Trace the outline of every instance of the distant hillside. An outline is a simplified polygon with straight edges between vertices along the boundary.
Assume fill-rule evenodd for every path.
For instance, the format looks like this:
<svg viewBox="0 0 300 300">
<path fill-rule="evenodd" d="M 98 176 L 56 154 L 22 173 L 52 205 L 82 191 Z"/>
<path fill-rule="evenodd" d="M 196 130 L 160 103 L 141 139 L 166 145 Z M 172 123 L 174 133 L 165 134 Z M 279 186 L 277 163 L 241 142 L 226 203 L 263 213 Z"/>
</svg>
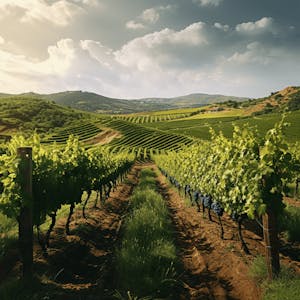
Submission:
<svg viewBox="0 0 300 300">
<path fill-rule="evenodd" d="M 22 97 L 12 97 L 0 98 L 0 135 L 20 131 L 25 132 L 35 130 L 40 133 L 49 133 L 54 129 L 58 127 L 63 127 L 85 119 L 90 119 L 91 117 L 88 113 L 76 111 L 76 110 L 61 106 L 51 102 L 33 97 Z"/>
<path fill-rule="evenodd" d="M 182 96 L 171 98 L 152 98 L 140 99 L 147 102 L 150 101 L 150 102 L 162 104 L 162 103 L 171 105 L 172 106 L 177 108 L 186 107 L 196 107 L 203 106 L 209 104 L 224 102 L 231 101 L 240 102 L 248 100 L 248 98 L 242 97 L 229 96 L 219 95 L 211 95 L 207 94 L 197 93 L 198 94 L 193 94 Z"/>
<path fill-rule="evenodd" d="M 255 115 L 265 114 L 273 112 L 283 111 L 284 109 L 291 111 L 300 109 L 300 87 L 290 86 L 280 91 L 272 92 L 271 95 L 263 98 L 254 99 L 246 101 L 241 104 L 242 107 L 245 108 L 247 113 Z"/>
<path fill-rule="evenodd" d="M 172 98 L 149 98 L 128 100 L 111 98 L 94 93 L 79 91 L 67 91 L 53 94 L 44 94 L 28 93 L 17 95 L 10 95 L 16 97 L 26 97 L 44 99 L 50 100 L 62 105 L 86 111 L 102 113 L 116 113 L 120 114 L 125 113 L 131 113 L 147 111 L 152 111 L 172 109 L 187 107 L 199 107 L 204 105 L 218 102 L 222 102 L 230 100 L 239 102 L 247 99 L 243 98 L 231 96 L 216 95 L 198 94 L 194 94 Z M 0 97 L 7 97 L 7 94 L 0 94 Z"/>
</svg>

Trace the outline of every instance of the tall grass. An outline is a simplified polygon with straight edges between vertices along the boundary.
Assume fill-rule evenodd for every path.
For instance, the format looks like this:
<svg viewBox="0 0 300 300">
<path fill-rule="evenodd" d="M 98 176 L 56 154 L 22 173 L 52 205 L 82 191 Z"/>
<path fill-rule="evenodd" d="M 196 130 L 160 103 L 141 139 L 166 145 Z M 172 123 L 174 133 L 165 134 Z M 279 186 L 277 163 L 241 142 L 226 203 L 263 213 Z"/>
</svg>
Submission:
<svg viewBox="0 0 300 300">
<path fill-rule="evenodd" d="M 168 217 L 168 210 L 162 197 L 154 190 L 155 186 L 155 173 L 147 169 L 142 171 L 140 182 L 131 199 L 132 207 L 132 213 L 126 222 L 124 235 L 121 247 L 117 253 L 117 272 L 119 275 L 119 290 L 125 295 L 128 291 L 138 297 L 144 297 L 150 295 L 154 297 L 161 297 L 170 295 L 172 287 L 175 282 L 176 270 L 176 250 L 173 241 L 171 227 L 171 223 Z"/>
<path fill-rule="evenodd" d="M 283 231 L 288 241 L 293 242 L 300 241 L 300 207 L 288 206 L 287 206 L 284 211 L 283 215 L 280 217 L 279 222 L 279 227 L 280 231 Z"/>
<path fill-rule="evenodd" d="M 18 235 L 18 229 L 17 222 L 13 219 L 11 219 L 0 213 L 0 260 L 1 260 L 9 248 L 13 246 L 16 243 Z"/>
<path fill-rule="evenodd" d="M 253 262 L 250 268 L 250 274 L 257 282 L 261 284 L 263 291 L 263 300 L 291 300 L 300 299 L 300 277 L 294 271 L 287 267 L 282 266 L 281 271 L 278 277 L 271 282 L 267 281 L 267 269 L 264 256 L 258 256 Z"/>
</svg>

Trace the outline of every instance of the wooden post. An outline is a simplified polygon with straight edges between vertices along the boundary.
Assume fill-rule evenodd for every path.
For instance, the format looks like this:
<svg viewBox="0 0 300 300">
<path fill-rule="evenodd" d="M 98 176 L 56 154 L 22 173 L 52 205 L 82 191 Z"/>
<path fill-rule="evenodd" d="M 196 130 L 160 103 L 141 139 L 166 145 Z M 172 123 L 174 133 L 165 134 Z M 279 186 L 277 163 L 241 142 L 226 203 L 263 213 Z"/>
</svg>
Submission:
<svg viewBox="0 0 300 300">
<path fill-rule="evenodd" d="M 20 181 L 23 198 L 23 202 L 18 220 L 19 224 L 19 248 L 22 261 L 23 265 L 23 278 L 27 280 L 32 279 L 33 273 L 33 232 L 32 209 L 32 148 L 28 147 L 17 148 L 18 157 L 21 159 L 19 168 L 20 176 Z"/>
<path fill-rule="evenodd" d="M 263 216 L 263 228 L 265 247 L 266 259 L 268 274 L 268 280 L 272 280 L 279 274 L 280 268 L 279 256 L 278 243 L 279 245 L 278 236 L 276 222 L 276 215 L 272 209 L 268 207 L 266 212 Z"/>
</svg>

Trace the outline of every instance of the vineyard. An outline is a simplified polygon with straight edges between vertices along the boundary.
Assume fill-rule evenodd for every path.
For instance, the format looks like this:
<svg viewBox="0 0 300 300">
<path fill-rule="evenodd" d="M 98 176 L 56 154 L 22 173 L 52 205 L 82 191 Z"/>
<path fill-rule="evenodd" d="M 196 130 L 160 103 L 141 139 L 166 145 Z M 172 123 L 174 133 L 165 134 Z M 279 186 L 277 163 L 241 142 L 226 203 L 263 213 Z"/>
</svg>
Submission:
<svg viewBox="0 0 300 300">
<path fill-rule="evenodd" d="M 77 126 L 75 126 L 67 128 L 60 130 L 51 136 L 42 141 L 44 142 L 42 143 L 51 143 L 55 142 L 58 144 L 65 144 L 67 141 L 70 135 L 73 135 L 78 137 L 79 141 L 83 141 L 91 138 L 98 134 L 103 130 L 97 126 L 100 122 L 93 122 L 95 123 L 87 122 L 89 123 L 84 123 Z"/>
<path fill-rule="evenodd" d="M 190 113 L 172 113 L 174 114 L 170 114 L 154 115 L 155 114 L 149 115 L 139 115 L 141 114 L 135 115 L 121 115 L 114 118 L 118 119 L 123 120 L 134 123 L 138 124 L 149 123 L 159 122 L 172 120 L 184 118 L 188 117 L 192 114 Z"/>
<path fill-rule="evenodd" d="M 109 144 L 113 152 L 119 152 L 128 149 L 137 153 L 142 153 L 146 157 L 154 153 L 159 153 L 160 151 L 175 150 L 181 149 L 182 147 L 190 145 L 194 143 L 194 140 L 188 137 L 182 135 L 176 134 L 170 134 L 166 132 L 145 127 L 128 122 L 120 120 L 113 120 L 105 124 L 105 125 L 114 129 L 122 133 L 123 137 L 119 139 L 116 139 Z"/>
<path fill-rule="evenodd" d="M 224 233 L 221 220 L 224 211 L 239 223 L 240 230 L 243 218 L 247 217 L 251 219 L 259 218 L 264 215 L 263 224 L 267 235 L 268 229 L 273 235 L 267 238 L 272 252 L 268 253 L 271 265 L 270 277 L 279 272 L 279 256 L 277 246 L 276 218 L 284 208 L 282 199 L 286 187 L 284 183 L 296 181 L 299 173 L 300 161 L 296 154 L 288 151 L 288 146 L 284 143 L 282 132 L 284 124 L 280 123 L 273 129 L 268 132 L 261 147 L 253 132 L 245 128 L 241 129 L 236 126 L 232 140 L 228 140 L 224 136 L 213 133 L 213 142 L 189 149 L 185 152 L 176 153 L 165 156 L 158 156 L 155 160 L 162 168 L 165 175 L 170 177 L 172 183 L 179 188 L 184 186 L 185 192 L 189 194 L 200 210 L 200 204 L 202 205 L 203 215 L 206 207 L 211 220 L 210 210 L 213 210 L 219 218 L 220 230 L 220 237 L 224 238 Z M 248 253 L 248 249 L 242 238 L 241 232 L 239 231 L 243 249 Z"/>
<path fill-rule="evenodd" d="M 82 247 L 80 237 L 85 236 L 85 244 L 89 239 L 87 235 L 103 227 L 103 237 L 80 258 L 80 272 L 72 261 L 60 268 L 54 267 L 51 281 L 61 284 L 65 281 L 74 284 L 74 290 L 54 291 L 62 295 L 69 294 L 71 299 L 76 296 L 76 288 L 83 296 L 90 292 L 107 297 L 141 297 L 152 295 L 158 297 L 170 295 L 175 288 L 182 299 L 217 298 L 220 292 L 229 297 L 240 295 L 256 300 L 260 293 L 248 278 L 215 269 L 212 260 L 220 255 L 207 246 L 197 244 L 205 237 L 199 237 L 199 231 L 216 247 L 222 249 L 233 243 L 240 251 L 238 257 L 230 253 L 230 259 L 240 264 L 240 256 L 251 261 L 253 255 L 265 254 L 269 280 L 276 279 L 280 271 L 280 259 L 285 265 L 289 255 L 285 253 L 283 261 L 280 244 L 284 243 L 279 232 L 286 230 L 292 243 L 288 251 L 298 251 L 298 231 L 291 232 L 289 226 L 297 227 L 298 217 L 295 209 L 286 210 L 284 199 L 292 185 L 298 193 L 300 165 L 299 147 L 297 143 L 292 146 L 285 141 L 285 131 L 287 127 L 283 119 L 263 135 L 250 126 L 234 127 L 233 135 L 229 138 L 210 129 L 211 141 L 201 141 L 177 134 L 114 118 L 102 117 L 97 121 L 85 122 L 80 126 L 69 126 L 57 131 L 49 137 L 41 139 L 37 133 L 29 137 L 15 136 L 5 144 L 4 152 L 0 157 L 0 212 L 19 227 L 18 235 L 23 277 L 30 281 L 34 273 L 33 267 L 38 259 L 46 264 L 61 252 L 52 251 L 59 244 L 72 252 L 77 247 Z M 90 280 L 83 259 L 92 260 L 107 270 L 97 285 L 97 290 L 92 290 L 85 282 Z M 108 128 L 121 134 L 106 145 L 89 145 L 88 141 L 103 132 Z M 117 252 L 115 266 L 112 248 L 118 239 L 121 226 L 125 231 L 121 250 Z M 176 243 L 171 245 L 172 233 L 164 201 L 167 201 L 172 222 L 177 233 Z M 111 258 L 98 261 L 92 251 L 109 252 Z M 237 286 L 240 279 L 247 282 L 251 296 Z M 207 263 L 219 278 L 205 277 Z M 295 257 L 291 260 L 297 273 L 300 269 L 300 262 Z M 150 275 L 128 280 L 132 272 Z M 174 247 L 184 248 L 183 253 L 176 257 Z M 0 245 L 4 254 L 8 251 L 4 238 Z M 151 272 L 151 265 L 155 265 L 160 262 L 156 269 L 161 273 Z M 183 272 L 183 280 L 188 286 L 183 285 L 177 276 Z M 110 272 L 116 272 L 116 280 L 110 281 Z M 254 235 L 250 225 L 258 232 L 263 228 L 263 233 Z M 231 291 L 226 286 L 225 279 L 235 288 Z M 150 173 L 142 170 L 144 166 L 153 168 Z M 199 275 L 199 282 L 192 279 L 195 272 Z M 95 268 L 92 276 L 101 276 Z M 105 285 L 111 286 L 107 291 L 102 291 Z M 213 241 L 208 234 L 214 230 Z M 203 251 L 211 251 L 211 256 L 205 255 Z M 261 243 L 254 246 L 253 238 Z M 278 226 L 282 218 L 286 224 Z M 112 296 L 112 289 L 119 292 Z M 202 228 L 210 228 L 205 234 Z M 131 218 L 127 213 L 133 209 Z M 125 216 L 130 219 L 123 223 Z M 134 264 L 139 258 L 142 262 Z M 291 279 L 297 285 L 297 279 Z"/>
<path fill-rule="evenodd" d="M 281 117 L 281 114 L 275 113 L 253 117 L 241 116 L 226 116 L 222 112 L 211 114 L 208 119 L 206 114 L 178 120 L 175 120 L 167 122 L 154 123 L 144 124 L 150 128 L 154 128 L 173 133 L 178 133 L 187 135 L 192 137 L 206 140 L 210 140 L 211 136 L 209 132 L 210 127 L 218 131 L 222 131 L 226 137 L 231 137 L 234 129 L 234 125 L 241 127 L 245 125 L 257 128 L 259 136 L 263 137 L 269 129 L 273 128 L 276 123 L 280 121 Z M 294 143 L 300 139 L 299 133 L 300 121 L 300 110 L 291 112 L 287 115 L 286 120 L 290 125 L 285 130 L 285 136 L 288 142 Z"/>
</svg>

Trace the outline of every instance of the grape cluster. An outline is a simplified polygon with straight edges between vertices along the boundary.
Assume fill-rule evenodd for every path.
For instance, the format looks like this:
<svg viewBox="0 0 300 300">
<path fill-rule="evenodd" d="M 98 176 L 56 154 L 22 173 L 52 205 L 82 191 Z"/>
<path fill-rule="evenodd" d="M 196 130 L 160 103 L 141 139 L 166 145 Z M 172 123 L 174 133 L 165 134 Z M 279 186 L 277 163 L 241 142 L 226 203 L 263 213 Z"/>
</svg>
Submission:
<svg viewBox="0 0 300 300">
<path fill-rule="evenodd" d="M 211 206 L 212 210 L 216 213 L 215 214 L 221 217 L 223 215 L 224 211 L 223 207 L 221 206 L 219 202 L 213 202 Z"/>
<path fill-rule="evenodd" d="M 200 193 L 197 189 L 195 192 L 194 190 L 193 196 L 193 200 L 196 202 L 198 202 L 200 194 Z"/>
<path fill-rule="evenodd" d="M 204 195 L 206 196 L 202 196 L 202 201 L 205 208 L 211 208 L 212 200 L 212 199 L 210 195 Z"/>
</svg>

